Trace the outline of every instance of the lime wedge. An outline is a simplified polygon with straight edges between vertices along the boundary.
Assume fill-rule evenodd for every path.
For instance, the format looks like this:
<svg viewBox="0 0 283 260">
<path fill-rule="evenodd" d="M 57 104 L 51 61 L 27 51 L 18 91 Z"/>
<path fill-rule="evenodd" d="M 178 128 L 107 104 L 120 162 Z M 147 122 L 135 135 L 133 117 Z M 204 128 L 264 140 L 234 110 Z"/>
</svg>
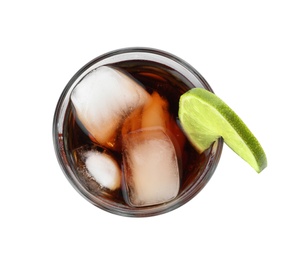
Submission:
<svg viewBox="0 0 283 260">
<path fill-rule="evenodd" d="M 196 149 L 200 153 L 209 148 L 213 142 L 222 137 L 225 143 L 236 153 L 249 164 L 259 173 L 267 166 L 267 161 L 266 156 L 259 142 L 245 124 L 233 110 L 216 95 L 202 88 L 194 88 L 182 95 L 180 99 L 179 108 L 179 117 L 182 127 L 186 134 L 189 140 Z"/>
</svg>

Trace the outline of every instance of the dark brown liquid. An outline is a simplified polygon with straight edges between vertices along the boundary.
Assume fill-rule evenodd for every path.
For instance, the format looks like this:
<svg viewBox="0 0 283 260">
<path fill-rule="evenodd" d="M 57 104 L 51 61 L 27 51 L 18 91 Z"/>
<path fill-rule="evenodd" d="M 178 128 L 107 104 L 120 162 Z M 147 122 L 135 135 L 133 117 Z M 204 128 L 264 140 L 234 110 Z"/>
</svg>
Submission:
<svg viewBox="0 0 283 260">
<path fill-rule="evenodd" d="M 126 72 L 132 77 L 143 85 L 147 92 L 151 95 L 155 90 L 163 98 L 167 101 L 169 105 L 168 109 L 171 117 L 174 119 L 168 130 L 173 138 L 177 153 L 180 170 L 180 193 L 189 188 L 194 183 L 201 171 L 200 169 L 206 164 L 208 151 L 200 155 L 194 149 L 187 140 L 185 136 L 182 132 L 179 127 L 178 115 L 179 99 L 182 94 L 194 87 L 190 81 L 177 72 L 161 64 L 147 61 L 126 61 L 109 65 L 115 68 Z M 95 149 L 106 152 L 111 154 L 123 168 L 122 151 L 118 149 L 113 150 L 108 148 L 102 147 L 91 140 L 87 132 L 76 118 L 75 113 L 70 103 L 67 112 L 65 122 L 66 141 L 65 145 L 70 153 L 68 156 L 73 163 L 73 169 L 78 175 L 77 177 L 85 188 L 96 196 L 100 196 L 105 200 L 118 204 L 126 205 L 122 193 L 121 189 L 113 191 L 100 187 L 85 171 L 83 159 L 81 155 L 81 150 L 86 150 Z"/>
</svg>

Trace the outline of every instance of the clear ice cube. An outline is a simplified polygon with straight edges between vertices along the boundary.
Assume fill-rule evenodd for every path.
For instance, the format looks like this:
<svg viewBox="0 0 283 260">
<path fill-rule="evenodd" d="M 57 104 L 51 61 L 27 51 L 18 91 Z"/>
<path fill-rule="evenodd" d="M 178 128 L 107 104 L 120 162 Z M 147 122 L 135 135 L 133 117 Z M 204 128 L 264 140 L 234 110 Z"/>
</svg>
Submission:
<svg viewBox="0 0 283 260">
<path fill-rule="evenodd" d="M 157 92 L 153 92 L 151 96 L 151 99 L 149 103 L 145 106 L 144 106 L 142 115 L 141 124 L 141 128 L 153 127 L 158 126 L 165 128 L 167 127 L 169 119 L 168 104 L 167 100 L 163 99 Z"/>
<path fill-rule="evenodd" d="M 144 105 L 149 101 L 151 97 L 143 88 L 143 87 L 130 77 L 120 71 L 110 67 L 102 66 L 92 71 L 84 77 L 80 83 L 75 87 L 71 95 L 71 100 L 75 108 L 78 118 L 89 133 L 102 145 L 106 145 L 114 139 L 118 129 L 121 125 L 124 118 L 130 114 L 134 110 Z"/>
<path fill-rule="evenodd" d="M 125 136 L 123 144 L 124 180 L 125 187 L 124 194 L 125 199 L 129 205 L 138 207 L 164 203 L 173 199 L 177 196 L 180 184 L 178 162 L 174 146 L 162 127 L 154 127 L 152 128 L 147 128 L 140 131 L 134 131 Z"/>
<path fill-rule="evenodd" d="M 74 153 L 74 157 L 76 161 L 77 166 L 77 170 L 80 178 L 88 189 L 93 192 L 98 192 L 102 189 L 106 188 L 112 191 L 120 188 L 121 182 L 121 171 L 120 167 L 115 159 L 106 151 L 99 147 L 86 145 L 75 150 Z"/>
<path fill-rule="evenodd" d="M 86 168 L 89 173 L 96 181 L 100 186 L 105 187 L 111 190 L 114 190 L 120 187 L 121 179 L 121 175 L 120 168 L 115 160 L 107 154 L 106 153 L 102 153 L 95 151 L 90 151 L 85 154 L 86 160 L 85 162 Z"/>
<path fill-rule="evenodd" d="M 127 117 L 123 123 L 122 130 L 122 136 L 130 132 L 135 131 L 139 129 L 151 127 L 160 127 L 167 128 L 169 125 L 170 116 L 168 110 L 168 102 L 160 96 L 157 92 L 153 92 L 147 104 L 140 108 L 135 110 Z"/>
</svg>

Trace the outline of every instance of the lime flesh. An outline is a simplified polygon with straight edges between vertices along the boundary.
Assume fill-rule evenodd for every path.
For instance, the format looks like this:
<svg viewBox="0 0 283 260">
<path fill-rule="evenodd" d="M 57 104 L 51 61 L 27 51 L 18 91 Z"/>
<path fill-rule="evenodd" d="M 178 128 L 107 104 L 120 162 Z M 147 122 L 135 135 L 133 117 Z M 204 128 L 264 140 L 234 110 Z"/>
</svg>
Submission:
<svg viewBox="0 0 283 260">
<path fill-rule="evenodd" d="M 241 119 L 239 117 L 229 106 L 213 93 L 201 88 L 194 88 L 181 96 L 179 106 L 179 118 L 183 129 L 191 143 L 196 149 L 200 153 L 209 148 L 218 138 L 222 137 L 225 143 L 237 154 L 254 168 L 259 174 L 267 165 L 267 160 L 263 149 L 256 138 Z"/>
</svg>

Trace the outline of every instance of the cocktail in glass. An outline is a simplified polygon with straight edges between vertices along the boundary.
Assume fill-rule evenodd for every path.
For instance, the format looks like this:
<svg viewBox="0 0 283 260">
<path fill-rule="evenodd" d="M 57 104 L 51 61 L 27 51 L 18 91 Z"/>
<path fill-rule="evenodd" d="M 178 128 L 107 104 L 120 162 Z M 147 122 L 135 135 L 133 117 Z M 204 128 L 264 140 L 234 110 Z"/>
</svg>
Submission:
<svg viewBox="0 0 283 260">
<path fill-rule="evenodd" d="M 53 135 L 56 154 L 63 171 L 68 179 L 80 194 L 97 207 L 112 213 L 125 216 L 142 217 L 158 215 L 175 209 L 192 199 L 207 183 L 213 174 L 219 161 L 223 144 L 221 139 L 217 140 L 205 153 L 200 154 L 192 147 L 182 130 L 178 119 L 179 97 L 189 89 L 197 87 L 213 91 L 206 81 L 196 70 L 183 60 L 171 54 L 159 50 L 147 48 L 126 48 L 107 53 L 91 61 L 79 70 L 69 82 L 65 88 L 58 102 L 54 116 Z"/>
</svg>

